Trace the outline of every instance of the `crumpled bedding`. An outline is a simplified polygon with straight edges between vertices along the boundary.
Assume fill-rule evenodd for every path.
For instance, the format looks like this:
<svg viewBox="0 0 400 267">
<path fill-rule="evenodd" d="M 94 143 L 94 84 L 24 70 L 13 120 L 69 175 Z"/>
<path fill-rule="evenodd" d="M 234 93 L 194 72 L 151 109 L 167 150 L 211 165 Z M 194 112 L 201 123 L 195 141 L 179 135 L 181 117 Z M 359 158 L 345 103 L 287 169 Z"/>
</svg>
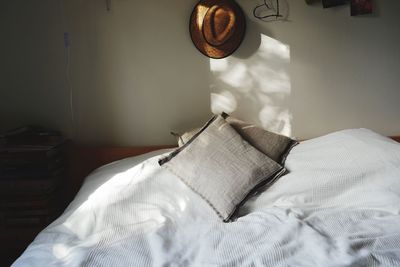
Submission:
<svg viewBox="0 0 400 267">
<path fill-rule="evenodd" d="M 338 132 L 303 142 L 292 149 L 286 161 L 288 173 L 258 195 L 247 201 L 240 211 L 238 220 L 231 223 L 223 223 L 209 206 L 169 171 L 157 165 L 158 158 L 169 151 L 163 150 L 119 161 L 100 168 L 89 175 L 75 199 L 61 216 L 38 235 L 13 266 L 235 266 L 400 266 L 400 145 L 367 129 L 353 129 Z"/>
</svg>

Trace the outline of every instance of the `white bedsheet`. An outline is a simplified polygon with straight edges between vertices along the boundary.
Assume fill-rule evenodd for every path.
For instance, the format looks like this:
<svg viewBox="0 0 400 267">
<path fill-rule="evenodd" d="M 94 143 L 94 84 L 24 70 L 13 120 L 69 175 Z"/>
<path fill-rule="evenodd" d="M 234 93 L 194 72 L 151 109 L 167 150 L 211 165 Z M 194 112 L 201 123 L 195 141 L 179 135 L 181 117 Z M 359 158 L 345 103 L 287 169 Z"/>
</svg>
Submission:
<svg viewBox="0 0 400 267">
<path fill-rule="evenodd" d="M 157 164 L 158 155 L 167 151 L 160 151 L 110 164 L 97 170 L 88 177 L 78 195 L 61 217 L 41 232 L 13 266 L 226 266 L 400 266 L 400 145 L 386 138 L 364 129 L 342 131 L 304 142 L 294 148 L 287 158 L 286 166 L 290 173 L 282 177 L 271 187 L 256 198 L 251 199 L 241 208 L 241 217 L 234 223 L 223 223 L 208 205 L 174 176 Z"/>
</svg>

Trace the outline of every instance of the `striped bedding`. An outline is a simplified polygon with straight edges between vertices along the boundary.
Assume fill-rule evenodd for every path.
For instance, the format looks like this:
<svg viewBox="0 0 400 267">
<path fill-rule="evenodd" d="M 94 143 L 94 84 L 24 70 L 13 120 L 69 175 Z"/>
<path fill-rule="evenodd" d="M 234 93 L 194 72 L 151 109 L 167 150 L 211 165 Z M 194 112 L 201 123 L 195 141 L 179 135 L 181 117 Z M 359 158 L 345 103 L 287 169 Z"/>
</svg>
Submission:
<svg viewBox="0 0 400 267">
<path fill-rule="evenodd" d="M 240 217 L 233 223 L 223 223 L 208 205 L 171 173 L 157 165 L 157 159 L 168 151 L 159 151 L 113 163 L 96 170 L 88 177 L 76 198 L 59 218 L 39 234 L 13 266 L 166 266 L 400 266 L 400 145 L 369 130 L 363 129 L 353 129 L 338 132 L 304 142 L 294 148 L 287 158 L 286 165 L 289 172 L 257 197 L 251 199 L 240 209 Z"/>
</svg>

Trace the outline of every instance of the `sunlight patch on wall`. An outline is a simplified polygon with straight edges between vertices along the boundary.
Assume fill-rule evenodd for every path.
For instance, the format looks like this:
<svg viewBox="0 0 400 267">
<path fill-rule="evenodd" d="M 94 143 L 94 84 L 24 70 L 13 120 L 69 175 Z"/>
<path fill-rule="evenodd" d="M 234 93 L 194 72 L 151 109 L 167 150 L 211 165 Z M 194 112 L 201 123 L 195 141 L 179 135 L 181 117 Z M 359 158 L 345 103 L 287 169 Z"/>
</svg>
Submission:
<svg viewBox="0 0 400 267">
<path fill-rule="evenodd" d="M 251 86 L 251 80 L 249 76 L 247 74 L 247 66 L 243 63 L 238 62 L 238 63 L 232 66 L 225 71 L 221 74 L 220 79 L 227 84 L 240 90 L 244 89 L 245 90 Z"/>
<path fill-rule="evenodd" d="M 212 82 L 210 87 L 211 95 L 211 109 L 213 113 L 217 114 L 223 111 L 231 113 L 244 120 L 252 122 L 264 128 L 272 131 L 290 136 L 292 132 L 291 126 L 292 116 L 289 107 L 288 99 L 291 93 L 291 85 L 289 73 L 290 57 L 290 47 L 287 45 L 266 35 L 261 35 L 261 42 L 257 51 L 253 53 L 250 57 L 243 59 L 235 57 L 234 55 L 224 59 L 210 59 L 210 68 L 212 75 Z"/>
<path fill-rule="evenodd" d="M 227 91 L 224 91 L 220 93 L 211 93 L 211 111 L 215 114 L 219 114 L 223 112 L 231 113 L 236 110 L 237 106 L 236 98 L 235 97 L 231 92 Z"/>
<path fill-rule="evenodd" d="M 284 44 L 277 40 L 262 34 L 261 39 L 261 45 L 258 52 L 260 56 L 266 59 L 269 58 L 279 58 L 290 61 L 290 49 L 288 45 Z"/>
<path fill-rule="evenodd" d="M 226 58 L 222 59 L 216 60 L 215 59 L 211 59 L 210 64 L 210 70 L 213 72 L 222 72 L 227 70 L 228 68 L 228 59 Z"/>
<path fill-rule="evenodd" d="M 288 109 L 284 110 L 280 110 L 279 108 L 272 106 L 266 106 L 260 111 L 259 118 L 261 122 L 261 126 L 266 129 L 272 129 L 284 135 L 290 136 L 291 134 L 291 124 L 292 116 L 289 111 Z"/>
</svg>

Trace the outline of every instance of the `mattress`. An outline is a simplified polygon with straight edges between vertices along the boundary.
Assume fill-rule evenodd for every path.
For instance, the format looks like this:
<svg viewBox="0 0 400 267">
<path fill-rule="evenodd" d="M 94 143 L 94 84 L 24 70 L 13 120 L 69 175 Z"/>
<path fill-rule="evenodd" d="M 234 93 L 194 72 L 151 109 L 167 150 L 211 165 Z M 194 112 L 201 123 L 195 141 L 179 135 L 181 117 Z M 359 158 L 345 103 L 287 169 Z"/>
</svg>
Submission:
<svg viewBox="0 0 400 267">
<path fill-rule="evenodd" d="M 77 196 L 61 216 L 39 234 L 33 242 L 12 266 L 224 266 L 400 266 L 400 145 L 389 139 L 366 129 L 350 129 L 306 141 L 293 148 L 286 161 L 287 174 L 241 206 L 238 219 L 230 223 L 223 223 L 209 206 L 173 174 L 158 165 L 158 158 L 169 151 L 163 150 L 115 162 L 98 169 L 88 176 Z"/>
</svg>

